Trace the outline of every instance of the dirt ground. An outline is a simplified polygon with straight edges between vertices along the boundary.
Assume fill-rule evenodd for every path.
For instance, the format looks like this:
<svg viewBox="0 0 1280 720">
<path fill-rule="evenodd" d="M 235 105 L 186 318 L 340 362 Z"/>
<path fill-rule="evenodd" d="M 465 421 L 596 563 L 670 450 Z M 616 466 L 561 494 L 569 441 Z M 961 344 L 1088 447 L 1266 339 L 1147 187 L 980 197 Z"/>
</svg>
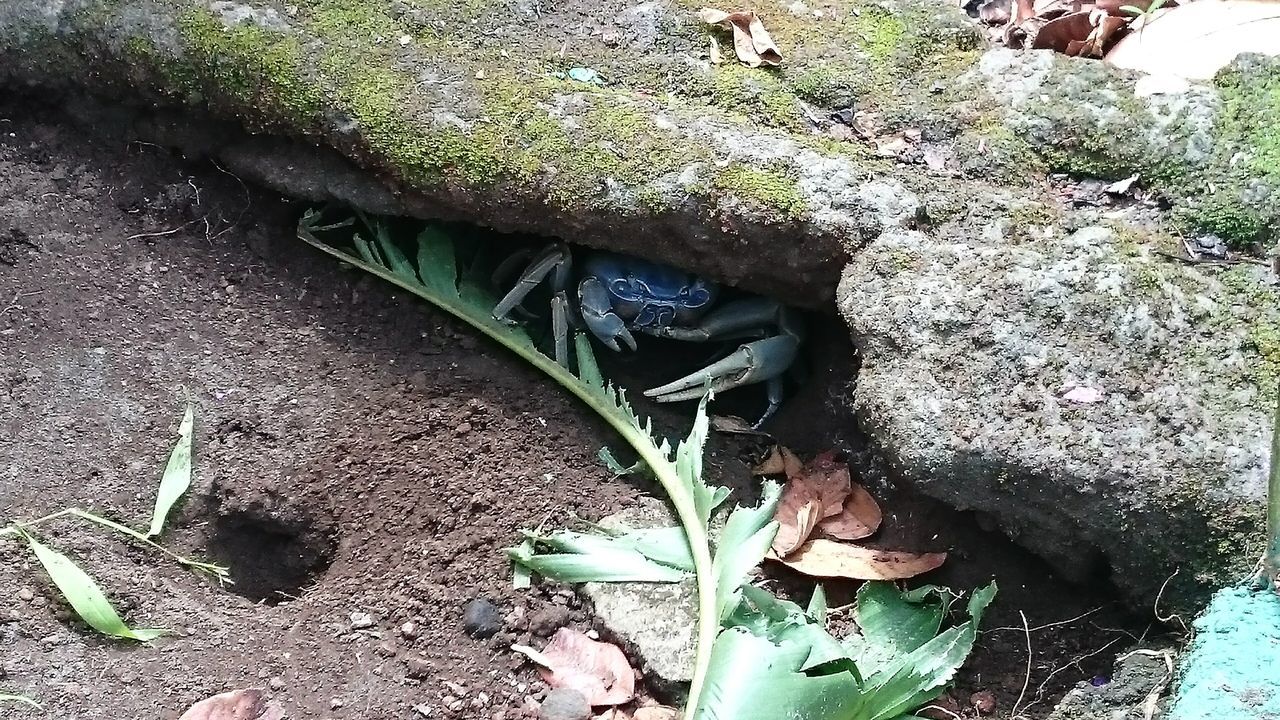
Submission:
<svg viewBox="0 0 1280 720">
<path fill-rule="evenodd" d="M 253 190 L 207 163 L 185 164 L 158 147 L 93 136 L 27 99 L 0 99 L 0 520 L 28 519 L 73 505 L 142 527 L 185 400 L 196 403 L 194 489 L 164 538 L 167 546 L 230 564 L 238 584 L 225 589 L 96 529 L 61 520 L 40 529 L 41 536 L 92 572 L 133 625 L 169 628 L 174 634 L 149 645 L 108 642 L 70 621 L 44 575 L 19 543 L 0 537 L 0 692 L 21 692 L 46 704 L 44 716 L 4 705 L 0 716 L 67 719 L 174 718 L 195 700 L 235 687 L 266 687 L 292 718 L 514 718 L 545 687 L 507 648 L 513 642 L 533 642 L 526 619 L 554 605 L 567 605 L 573 625 L 591 627 L 591 618 L 571 594 L 549 590 L 515 593 L 501 549 L 518 541 L 518 529 L 608 515 L 653 488 L 611 479 L 594 454 L 613 439 L 601 423 L 522 363 L 438 313 L 303 246 L 291 233 L 299 206 Z M 916 498 L 887 499 L 888 531 L 929 546 L 953 548 L 952 560 L 932 580 L 968 588 L 996 576 L 1002 589 L 976 654 L 953 693 L 966 716 L 970 692 L 991 690 L 998 716 L 1007 716 L 1021 694 L 1026 717 L 1039 718 L 1070 684 L 1101 674 L 1143 626 L 1114 606 L 1104 587 L 1070 587 L 1002 538 L 980 531 L 973 519 Z M 850 352 L 835 323 L 820 321 L 810 382 L 787 406 L 776 424 L 779 436 L 803 452 L 835 445 L 856 454 L 856 432 L 839 408 L 852 379 L 819 358 Z M 507 620 L 505 629 L 489 640 L 473 640 L 462 631 L 463 606 L 479 596 L 493 600 Z M 722 476 L 743 477 L 749 447 L 722 437 L 712 445 L 711 463 Z M 1025 634 L 1022 629 L 1068 620 L 1094 609 L 1087 617 Z M 683 422 L 682 409 L 662 416 L 673 427 Z"/>
</svg>

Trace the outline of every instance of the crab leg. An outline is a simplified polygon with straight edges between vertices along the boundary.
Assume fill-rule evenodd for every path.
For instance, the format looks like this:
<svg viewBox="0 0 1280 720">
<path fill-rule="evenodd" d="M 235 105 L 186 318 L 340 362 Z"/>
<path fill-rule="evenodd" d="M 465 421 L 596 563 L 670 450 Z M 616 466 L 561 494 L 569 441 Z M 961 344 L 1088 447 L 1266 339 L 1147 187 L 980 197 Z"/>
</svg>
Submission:
<svg viewBox="0 0 1280 720">
<path fill-rule="evenodd" d="M 662 386 L 645 391 L 644 395 L 660 402 L 674 402 L 695 399 L 702 396 L 705 385 L 709 383 L 713 391 L 722 391 L 758 382 L 772 380 L 782 375 L 795 359 L 799 346 L 799 338 L 792 335 L 779 335 L 743 344 L 733 353 L 701 370 Z"/>
<path fill-rule="evenodd" d="M 560 293 L 568 286 L 571 272 L 571 261 L 568 247 L 561 243 L 549 246 L 540 253 L 520 276 L 518 282 L 495 306 L 492 313 L 495 319 L 511 322 L 508 315 L 531 293 L 533 289 L 550 275 L 552 276 L 551 286 L 553 293 Z"/>
<path fill-rule="evenodd" d="M 793 310 L 769 298 L 753 297 L 728 302 L 713 310 L 694 325 L 689 327 L 668 327 L 655 329 L 654 335 L 683 341 L 700 342 L 759 337 L 766 335 L 769 328 L 776 327 L 784 334 L 800 335 L 799 321 Z"/>
</svg>

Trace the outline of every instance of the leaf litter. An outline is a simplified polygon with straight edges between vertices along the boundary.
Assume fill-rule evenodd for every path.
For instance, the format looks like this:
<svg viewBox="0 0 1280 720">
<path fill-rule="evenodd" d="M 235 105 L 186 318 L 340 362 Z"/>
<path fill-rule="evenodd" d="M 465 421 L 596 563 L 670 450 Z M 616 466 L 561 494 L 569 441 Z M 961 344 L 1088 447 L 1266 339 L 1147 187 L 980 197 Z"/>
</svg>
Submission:
<svg viewBox="0 0 1280 720">
<path fill-rule="evenodd" d="M 231 691 L 212 696 L 196 703 L 180 716 L 179 720 L 281 720 L 285 717 L 283 711 L 277 703 L 269 700 L 261 689 L 250 688 Z"/>
<path fill-rule="evenodd" d="M 594 640 L 582 632 L 568 628 L 559 628 L 542 651 L 521 645 L 513 645 L 512 649 L 526 656 L 540 667 L 539 672 L 543 680 L 552 688 L 568 688 L 580 692 L 591 706 L 612 706 L 627 703 L 635 697 L 635 674 L 621 649 L 614 645 Z"/>
<path fill-rule="evenodd" d="M 960 0 L 960 5 L 989 28 L 989 38 L 1012 48 L 1047 49 L 1071 56 L 1100 58 L 1117 67 L 1186 80 L 1207 80 L 1243 52 L 1280 56 L 1280 4 L 1265 0 Z"/>
<path fill-rule="evenodd" d="M 880 527 L 883 517 L 879 504 L 865 487 L 853 482 L 847 463 L 838 461 L 831 450 L 820 454 L 807 464 L 802 464 L 790 450 L 776 445 L 763 462 L 754 469 L 756 475 L 785 474 L 788 479 L 774 515 L 779 527 L 767 557 L 802 573 L 816 577 L 834 577 L 862 580 L 893 580 L 909 578 L 936 569 L 945 561 L 946 553 L 919 553 L 896 550 L 882 550 L 847 544 L 873 536 Z"/>
<path fill-rule="evenodd" d="M 732 34 L 735 53 L 740 62 L 749 67 L 755 68 L 764 65 L 778 66 L 783 60 L 780 52 L 755 11 L 743 11 L 727 12 L 712 8 L 703 8 L 697 15 L 706 24 L 730 30 Z M 713 42 L 712 49 L 713 61 L 719 57 L 718 45 Z"/>
</svg>

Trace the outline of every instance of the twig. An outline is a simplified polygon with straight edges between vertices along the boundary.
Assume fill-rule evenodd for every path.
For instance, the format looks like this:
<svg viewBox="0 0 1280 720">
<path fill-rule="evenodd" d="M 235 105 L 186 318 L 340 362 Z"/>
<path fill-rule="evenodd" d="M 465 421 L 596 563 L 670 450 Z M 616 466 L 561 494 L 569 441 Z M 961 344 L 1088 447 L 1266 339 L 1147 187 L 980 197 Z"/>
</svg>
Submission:
<svg viewBox="0 0 1280 720">
<path fill-rule="evenodd" d="M 126 241 L 143 238 L 158 237 L 170 235 L 178 232 L 204 219 L 205 215 L 183 224 L 169 230 L 147 233 L 141 233 L 129 236 L 123 239 Z"/>
<path fill-rule="evenodd" d="M 1065 620 L 1053 622 L 1031 628 L 1027 631 L 1034 632 L 1073 623 L 1102 610 L 1106 606 L 1098 606 L 1093 609 L 1072 618 Z M 1014 627 L 1010 626 L 993 628 L 984 632 L 1009 631 L 1024 631 L 1023 627 Z"/>
<path fill-rule="evenodd" d="M 933 703 L 932 705 L 928 705 L 918 709 L 913 714 L 918 715 L 925 710 L 935 710 L 945 714 L 946 715 L 955 720 L 963 720 L 962 716 L 948 709 Z"/>
<path fill-rule="evenodd" d="M 1176 619 L 1181 627 L 1184 634 L 1188 630 L 1187 626 L 1180 616 L 1176 613 L 1171 613 L 1167 618 L 1161 615 L 1159 609 L 1159 605 L 1166 588 L 1170 581 L 1179 574 L 1181 568 L 1175 568 L 1174 572 L 1164 580 L 1153 604 L 1153 612 L 1156 619 L 1162 623 L 1168 623 Z"/>
<path fill-rule="evenodd" d="M 1019 709 L 1025 697 L 1029 685 L 1032 669 L 1033 659 L 1033 655 L 1030 630 L 1025 613 L 1021 610 L 1018 611 L 1021 618 L 1026 639 L 1027 659 L 1026 669 L 1024 679 L 1024 683 L 1010 713 L 1010 718 L 1017 718 Z"/>
<path fill-rule="evenodd" d="M 1045 687 L 1052 678 L 1057 674 L 1073 666 L 1078 667 L 1080 662 L 1103 652 L 1123 639 L 1119 637 L 1112 640 L 1096 650 L 1081 656 L 1075 658 L 1055 669 L 1051 671 L 1037 688 L 1036 702 L 1042 699 Z"/>
</svg>

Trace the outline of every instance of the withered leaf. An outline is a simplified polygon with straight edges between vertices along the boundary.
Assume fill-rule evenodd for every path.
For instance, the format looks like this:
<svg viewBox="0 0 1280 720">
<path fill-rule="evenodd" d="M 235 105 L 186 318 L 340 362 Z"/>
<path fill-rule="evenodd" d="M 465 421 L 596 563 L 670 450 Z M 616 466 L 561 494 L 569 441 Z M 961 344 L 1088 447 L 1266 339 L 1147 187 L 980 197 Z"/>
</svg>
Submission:
<svg viewBox="0 0 1280 720">
<path fill-rule="evenodd" d="M 785 558 L 773 554 L 769 557 L 803 574 L 815 577 L 836 577 L 864 580 L 894 580 L 910 578 L 940 567 L 946 559 L 946 553 L 920 553 L 871 549 L 824 539 L 816 539 L 810 541 Z"/>
<path fill-rule="evenodd" d="M 833 452 L 827 451 L 815 457 L 813 461 L 798 472 L 788 476 L 792 481 L 801 480 L 808 484 L 821 502 L 821 518 L 832 517 L 841 513 L 852 486 L 851 476 L 847 464 L 836 460 Z"/>
<path fill-rule="evenodd" d="M 818 526 L 818 530 L 832 537 L 843 540 L 858 540 L 868 537 L 876 532 L 882 522 L 882 512 L 877 502 L 865 488 L 860 485 L 854 484 L 839 513 L 821 521 Z"/>
<path fill-rule="evenodd" d="M 773 551 L 781 556 L 786 556 L 803 544 L 810 536 L 822 517 L 822 501 L 816 491 L 802 478 L 795 478 L 786 484 L 773 518 L 780 524 L 772 545 Z"/>
<path fill-rule="evenodd" d="M 763 64 L 777 65 L 782 62 L 783 57 L 754 11 L 740 11 L 729 13 L 713 8 L 703 8 L 699 13 L 699 18 L 705 23 L 732 30 L 736 56 L 741 62 L 750 67 L 758 67 Z"/>
<path fill-rule="evenodd" d="M 553 636 L 546 648 L 541 652 L 522 646 L 512 646 L 515 650 L 524 654 L 540 666 L 540 676 L 552 688 L 570 688 L 581 692 L 591 706 L 619 705 L 631 700 L 635 693 L 635 675 L 621 649 L 614 645 L 593 640 L 579 631 L 562 627 Z"/>
<path fill-rule="evenodd" d="M 178 720 L 282 720 L 284 714 L 281 708 L 274 702 L 268 701 L 263 690 L 250 688 L 231 691 L 215 695 L 195 703 Z"/>
<path fill-rule="evenodd" d="M 1131 32 L 1118 42 L 1106 56 L 1106 62 L 1118 67 L 1156 74 L 1172 75 L 1191 80 L 1208 80 L 1243 52 L 1275 56 L 1280 55 L 1280 3 L 1256 0 L 1215 0 L 1192 2 L 1169 9 L 1160 9 L 1144 24 L 1140 32 Z"/>
</svg>

